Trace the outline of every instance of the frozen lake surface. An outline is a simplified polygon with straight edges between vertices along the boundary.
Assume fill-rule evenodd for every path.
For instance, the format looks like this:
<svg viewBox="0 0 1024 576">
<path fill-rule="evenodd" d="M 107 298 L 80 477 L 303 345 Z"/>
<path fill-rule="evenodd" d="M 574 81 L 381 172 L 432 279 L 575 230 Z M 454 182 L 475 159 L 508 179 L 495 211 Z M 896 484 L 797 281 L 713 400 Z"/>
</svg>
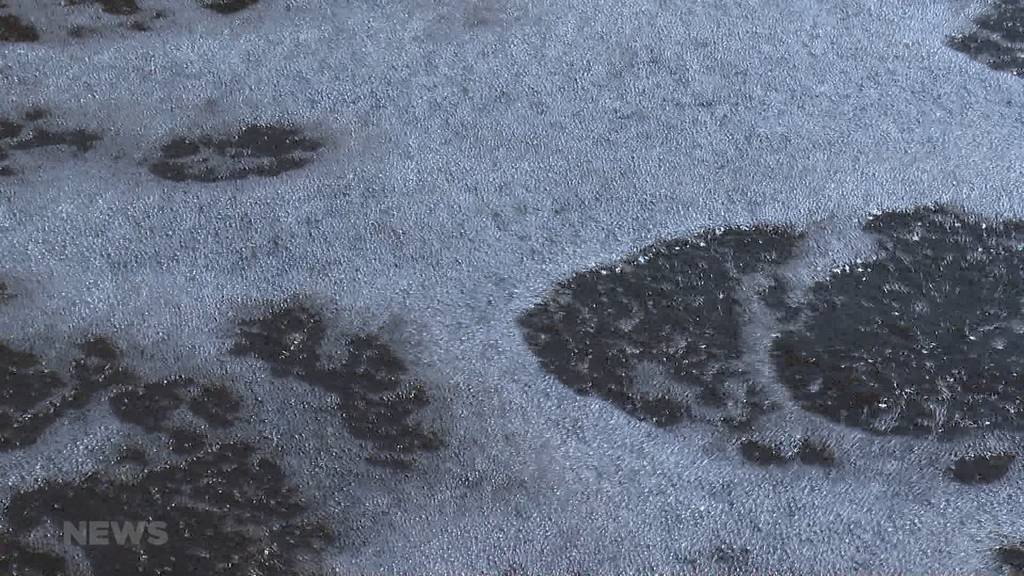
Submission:
<svg viewBox="0 0 1024 576">
<path fill-rule="evenodd" d="M 1003 574 L 1024 567 L 1024 442 L 1024 146 L 1024 4 L 1007 0 L 596 1 L 587 3 L 477 0 L 0 0 L 0 478 L 0 572 L 19 576 L 157 574 Z M 67 546 L 60 536 L 65 523 L 144 520 L 168 523 L 166 543 Z"/>
</svg>

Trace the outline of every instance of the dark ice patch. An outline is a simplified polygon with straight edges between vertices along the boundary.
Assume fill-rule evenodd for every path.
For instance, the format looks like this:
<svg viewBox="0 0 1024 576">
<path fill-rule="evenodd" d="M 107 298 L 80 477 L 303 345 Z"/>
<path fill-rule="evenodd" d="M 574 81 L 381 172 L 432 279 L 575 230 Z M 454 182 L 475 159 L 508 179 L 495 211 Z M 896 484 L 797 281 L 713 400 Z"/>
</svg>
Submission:
<svg viewBox="0 0 1024 576">
<path fill-rule="evenodd" d="M 782 322 L 791 322 L 799 316 L 799 307 L 793 304 L 789 300 L 791 291 L 785 280 L 778 276 L 773 276 L 769 285 L 764 288 L 760 294 L 762 302 L 779 317 Z"/>
<path fill-rule="evenodd" d="M 811 288 L 802 325 L 783 332 L 772 345 L 778 374 L 800 406 L 840 423 L 880 434 L 921 435 L 934 433 L 951 434 L 987 429 L 1020 430 L 1024 424 L 1019 415 L 1024 409 L 1024 270 L 1024 224 L 1017 221 L 987 221 L 944 207 L 928 207 L 874 216 L 863 227 L 878 238 L 881 255 L 873 261 L 845 266 Z"/>
<path fill-rule="evenodd" d="M 91 150 L 97 141 L 101 139 L 99 135 L 85 130 L 76 129 L 61 131 L 49 130 L 45 128 L 31 129 L 25 137 L 10 144 L 10 150 L 28 150 L 37 148 L 65 146 L 73 148 L 80 152 L 86 152 Z"/>
<path fill-rule="evenodd" d="M 353 437 L 371 444 L 375 452 L 367 457 L 371 463 L 387 467 L 408 467 L 416 453 L 435 450 L 441 446 L 440 437 L 415 419 L 416 414 L 430 402 L 423 384 L 410 377 L 405 363 L 379 335 L 358 333 L 347 340 L 345 359 L 325 366 L 321 355 L 325 329 L 319 314 L 303 305 L 290 305 L 264 317 L 241 322 L 233 351 L 237 355 L 253 356 L 267 363 L 274 375 L 291 376 L 333 394 L 348 431 Z"/>
<path fill-rule="evenodd" d="M 191 378 L 177 377 L 147 382 L 123 365 L 121 352 L 106 338 L 85 340 L 66 380 L 45 369 L 36 356 L 0 345 L 0 403 L 5 424 L 13 422 L 20 441 L 39 411 L 46 419 L 27 430 L 36 434 L 69 409 L 83 407 L 98 390 L 110 389 L 109 406 L 117 419 L 165 437 L 174 461 L 152 464 L 145 450 L 137 445 L 123 446 L 116 463 L 75 482 L 46 482 L 42 487 L 15 494 L 7 505 L 5 523 L 12 534 L 0 533 L 0 573 L 16 576 L 55 575 L 80 572 L 66 569 L 63 558 L 29 549 L 26 543 L 39 539 L 35 529 L 48 522 L 59 529 L 93 521 L 166 523 L 166 540 L 117 541 L 112 529 L 109 544 L 77 544 L 93 573 L 108 576 L 163 576 L 174 574 L 259 574 L 277 576 L 318 573 L 322 548 L 335 540 L 329 530 L 306 511 L 303 495 L 288 481 L 280 465 L 259 453 L 254 445 L 244 440 L 211 444 L 205 434 L 191 426 L 175 424 L 178 411 L 185 408 L 215 426 L 230 426 L 242 405 L 222 383 L 200 385 Z"/>
<path fill-rule="evenodd" d="M 65 0 L 65 4 L 70 6 L 86 4 L 94 4 L 99 6 L 104 13 L 115 15 L 123 15 L 121 16 L 133 15 L 139 12 L 140 8 L 135 0 Z"/>
<path fill-rule="evenodd" d="M 143 447 L 131 445 L 122 447 L 118 456 L 118 462 L 124 462 L 141 465 L 145 466 L 148 462 L 148 457 Z"/>
<path fill-rule="evenodd" d="M 33 107 L 26 111 L 23 115 L 24 120 L 31 122 L 36 122 L 51 117 L 51 111 L 41 107 Z"/>
<path fill-rule="evenodd" d="M 108 354 L 112 348 L 103 339 L 90 339 L 81 346 L 82 355 L 72 365 L 73 378 L 69 381 L 47 368 L 39 357 L 31 352 L 16 350 L 0 342 L 0 451 L 22 448 L 35 443 L 42 434 L 68 411 L 83 408 L 95 393 L 116 382 L 117 374 L 110 366 Z"/>
<path fill-rule="evenodd" d="M 233 425 L 242 405 L 239 400 L 223 383 L 201 384 L 189 377 L 179 376 L 148 382 L 144 382 L 129 371 L 125 370 L 118 386 L 108 400 L 113 414 L 123 422 L 141 427 L 145 431 L 169 434 L 183 438 L 184 429 L 168 427 L 177 412 L 184 408 L 213 427 L 224 428 Z"/>
<path fill-rule="evenodd" d="M 9 148 L 24 131 L 24 125 L 20 123 L 7 119 L 0 118 L 0 162 L 6 161 L 10 157 Z M 10 164 L 0 164 L 0 176 L 12 176 L 18 173 Z"/>
<path fill-rule="evenodd" d="M 162 10 L 143 10 L 136 0 L 66 0 L 64 5 L 69 7 L 82 6 L 96 6 L 105 14 L 116 17 L 108 20 L 113 23 L 115 27 L 140 32 L 149 31 L 157 21 L 166 18 L 166 13 Z M 79 22 L 66 26 L 70 37 L 78 39 L 83 38 L 96 34 L 101 34 L 112 26 L 90 27 Z"/>
<path fill-rule="evenodd" d="M 178 377 L 148 383 L 126 386 L 111 396 L 110 405 L 115 416 L 124 422 L 134 424 L 151 433 L 162 430 L 166 421 L 185 401 L 185 391 L 193 384 L 190 379 Z"/>
<path fill-rule="evenodd" d="M 209 10 L 225 15 L 235 13 L 257 4 L 259 0 L 200 0 L 200 5 Z"/>
<path fill-rule="evenodd" d="M 0 574 L 7 576 L 65 576 L 69 573 L 67 569 L 67 564 L 64 558 L 54 553 L 33 548 L 14 538 L 8 533 L 0 531 Z"/>
<path fill-rule="evenodd" d="M 21 124 L 8 120 L 0 119 L 0 140 L 8 140 L 16 138 L 22 133 L 24 126 Z"/>
<path fill-rule="evenodd" d="M 252 445 L 240 441 L 215 446 L 181 462 L 146 469 L 127 482 L 96 472 L 77 482 L 50 482 L 39 488 L 15 494 L 7 506 L 7 519 L 12 532 L 21 539 L 47 519 L 59 526 L 99 520 L 118 522 L 166 522 L 166 542 L 160 542 L 144 537 L 139 541 L 80 546 L 83 554 L 95 573 L 107 576 L 156 576 L 186 574 L 259 574 L 269 576 L 293 576 L 318 567 L 321 549 L 334 538 L 324 525 L 310 518 L 300 493 L 289 482 L 280 465 L 258 454 Z"/>
<path fill-rule="evenodd" d="M 77 40 L 93 36 L 105 35 L 118 29 L 148 30 L 159 20 L 166 18 L 167 14 L 164 10 L 144 10 L 136 0 L 15 0 L 0 3 L 0 41 L 17 42 L 33 42 L 41 40 L 56 39 L 57 30 L 66 30 L 68 37 Z M 33 20 L 41 26 L 38 30 L 27 20 Z M 5 3 L 11 6 L 5 9 Z"/>
<path fill-rule="evenodd" d="M 723 544 L 715 547 L 711 552 L 711 556 L 715 563 L 730 567 L 739 567 L 749 565 L 752 553 L 752 550 L 746 546 L 740 546 L 733 544 Z"/>
<path fill-rule="evenodd" d="M 788 464 L 798 460 L 801 464 L 812 466 L 830 467 L 836 463 L 836 456 L 832 447 L 825 443 L 807 438 L 802 439 L 796 453 L 790 453 L 775 445 L 749 438 L 740 441 L 739 448 L 742 457 L 749 462 L 762 466 L 775 466 Z"/>
<path fill-rule="evenodd" d="M 112 18 L 117 28 L 122 28 L 136 32 L 146 32 L 152 30 L 158 21 L 168 16 L 164 10 L 143 10 L 135 0 L 75 0 L 65 5 L 73 6 L 82 5 L 91 5 L 98 6 L 103 13 L 122 17 Z M 103 34 L 105 30 L 112 27 L 104 26 L 97 28 L 74 24 L 68 27 L 68 36 L 75 38 L 84 38 L 98 34 Z"/>
<path fill-rule="evenodd" d="M 1005 477 L 1016 458 L 1016 454 L 1008 453 L 993 453 L 958 457 L 950 469 L 950 474 L 956 481 L 965 484 L 988 484 L 999 480 Z"/>
<path fill-rule="evenodd" d="M 231 391 L 221 384 L 201 385 L 192 379 L 181 376 L 145 383 L 131 370 L 123 365 L 121 352 L 105 337 L 93 337 L 82 343 L 79 356 L 73 361 L 68 379 L 47 368 L 39 357 L 29 352 L 14 349 L 0 342 L 0 451 L 20 448 L 33 444 L 45 431 L 70 410 L 84 408 L 92 397 L 102 390 L 111 390 L 109 401 L 111 411 L 120 421 L 138 426 L 148 432 L 168 433 L 167 426 L 175 412 L 185 406 L 197 416 L 215 426 L 222 427 L 232 424 L 241 404 Z"/>
<path fill-rule="evenodd" d="M 241 322 L 233 353 L 237 355 L 250 355 L 268 363 L 274 375 L 281 376 L 295 375 L 302 379 L 319 370 L 320 350 L 325 334 L 325 328 L 319 315 L 304 305 L 284 306 L 279 310 L 265 317 Z"/>
<path fill-rule="evenodd" d="M 270 177 L 301 168 L 313 161 L 313 154 L 323 146 L 320 142 L 306 136 L 296 128 L 266 125 L 250 125 L 233 134 L 226 136 L 212 136 L 208 135 L 174 138 L 162 146 L 159 159 L 149 165 L 149 169 L 152 174 L 164 179 L 177 182 L 193 181 L 206 183 L 239 180 L 254 176 Z"/>
<path fill-rule="evenodd" d="M 5 3 L 0 2 L 0 42 L 37 42 L 40 38 L 38 32 L 32 24 L 24 21 L 16 15 L 4 12 L 6 8 Z"/>
<path fill-rule="evenodd" d="M 740 452 L 744 459 L 752 463 L 763 466 L 779 465 L 788 463 L 790 460 L 785 453 L 775 446 L 770 444 L 751 439 L 745 439 L 740 442 Z"/>
<path fill-rule="evenodd" d="M 797 452 L 797 456 L 801 463 L 807 465 L 827 467 L 832 466 L 836 463 L 836 457 L 835 450 L 827 443 L 806 438 L 802 440 Z"/>
<path fill-rule="evenodd" d="M 973 20 L 975 28 L 967 32 L 951 36 L 947 42 L 949 46 L 996 70 L 1010 73 L 1017 76 L 1024 76 L 1024 3 L 1019 0 L 997 0 Z"/>
<path fill-rule="evenodd" d="M 96 2 L 100 4 L 105 13 L 119 15 L 130 15 L 135 14 L 139 11 L 139 7 L 135 0 L 96 0 Z"/>
<path fill-rule="evenodd" d="M 205 436 L 199 431 L 192 429 L 179 427 L 171 429 L 168 434 L 171 450 L 177 454 L 193 454 L 199 452 L 206 446 L 207 440 Z"/>
<path fill-rule="evenodd" d="M 68 36 L 75 39 L 83 39 L 89 37 L 94 31 L 88 27 L 79 25 L 72 25 L 68 27 L 67 32 Z"/>
<path fill-rule="evenodd" d="M 1002 565 L 1011 570 L 1010 575 L 1024 574 L 1024 542 L 1014 544 L 1008 544 L 997 547 L 995 551 L 996 558 Z"/>
<path fill-rule="evenodd" d="M 751 565 L 752 551 L 749 546 L 727 543 L 722 543 L 713 546 L 697 549 L 682 558 L 682 563 L 692 568 L 688 572 L 692 572 L 695 567 L 699 566 L 703 567 L 704 572 L 718 574 L 751 574 Z M 676 572 L 683 572 L 681 569 Z"/>
<path fill-rule="evenodd" d="M 32 150 L 44 148 L 70 148 L 82 153 L 90 151 L 101 138 L 98 134 L 82 129 L 62 129 L 46 125 L 46 119 L 50 117 L 48 111 L 36 108 L 28 111 L 24 116 L 22 121 L 0 118 L 0 161 L 4 161 L 11 157 L 13 152 L 25 153 Z M 0 164 L 0 174 L 11 176 L 18 172 L 11 164 Z"/>
<path fill-rule="evenodd" d="M 226 386 L 219 384 L 210 384 L 202 387 L 200 391 L 189 403 L 188 407 L 191 412 L 212 426 L 219 427 L 226 427 L 233 424 L 237 415 L 241 408 L 241 403 Z"/>
<path fill-rule="evenodd" d="M 88 338 L 80 347 L 81 355 L 72 364 L 72 373 L 75 380 L 93 390 L 107 388 L 113 385 L 123 385 L 135 379 L 134 375 L 122 365 L 121 351 L 115 346 L 109 338 L 101 336 Z"/>
<path fill-rule="evenodd" d="M 740 337 L 744 313 L 740 295 L 742 277 L 788 260 L 802 235 L 785 227 L 761 227 L 703 232 L 691 238 L 655 244 L 624 260 L 575 274 L 552 289 L 545 298 L 521 315 L 518 321 L 526 341 L 544 369 L 577 393 L 601 397 L 634 417 L 665 427 L 678 422 L 690 413 L 694 401 L 705 407 L 747 406 L 764 406 L 763 399 L 747 397 L 746 391 L 758 392 L 740 362 L 744 351 Z M 662 376 L 654 379 L 643 375 L 652 369 Z"/>
</svg>

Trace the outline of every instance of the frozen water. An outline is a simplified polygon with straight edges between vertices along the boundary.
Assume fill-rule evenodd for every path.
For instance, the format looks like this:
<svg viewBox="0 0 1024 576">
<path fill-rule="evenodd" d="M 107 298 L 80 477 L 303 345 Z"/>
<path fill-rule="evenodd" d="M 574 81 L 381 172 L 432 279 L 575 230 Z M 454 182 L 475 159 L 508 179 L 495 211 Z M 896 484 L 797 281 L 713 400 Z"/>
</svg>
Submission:
<svg viewBox="0 0 1024 576">
<path fill-rule="evenodd" d="M 44 107 L 55 127 L 100 136 L 86 153 L 63 145 L 8 152 L 16 174 L 0 179 L 0 274 L 12 297 L 0 307 L 0 333 L 12 349 L 31 351 L 66 373 L 87 337 L 102 334 L 122 348 L 125 360 L 147 383 L 184 374 L 200 382 L 225 381 L 246 412 L 230 432 L 261 443 L 343 541 L 322 551 L 329 573 L 401 572 L 644 573 L 728 571 L 786 573 L 995 573 L 1019 560 L 1024 525 L 1023 476 L 1014 471 L 986 486 L 957 483 L 949 474 L 960 440 L 874 434 L 807 413 L 789 402 L 759 421 L 750 438 L 792 460 L 807 437 L 834 450 L 834 466 L 758 465 L 744 459 L 737 433 L 701 421 L 662 428 L 635 419 L 600 397 L 580 397 L 540 367 L 516 321 L 559 282 L 657 243 L 725 226 L 788 225 L 809 232 L 800 263 L 784 272 L 793 286 L 810 285 L 873 248 L 858 227 L 869 213 L 942 201 L 990 218 L 1022 217 L 1024 83 L 946 46 L 947 38 L 971 29 L 986 5 L 958 0 L 695 2 L 405 1 L 264 0 L 237 11 L 207 9 L 201 2 L 139 1 L 136 14 L 111 13 L 100 4 L 5 0 L 1 9 L 34 26 L 37 42 L 0 42 L 0 117 L 14 119 Z M 337 352 L 355 334 L 380 334 L 416 381 L 425 382 L 445 444 L 402 473 L 365 463 L 365 446 L 350 434 L 330 392 L 266 370 L 258 359 L 230 355 L 237 324 L 296 294 L 313 302 L 332 323 L 324 340 Z M 50 479 L 95 487 L 126 436 L 163 455 L 163 435 L 140 432 L 112 416 L 104 399 L 50 427 L 32 446 L 0 455 L 3 502 Z M 174 138 L 238 135 L 248 126 L 287 126 L 323 144 L 302 167 L 268 177 L 174 182 L 149 172 Z M 1019 453 L 1019 437 L 1000 430 L 985 438 L 997 453 Z"/>
</svg>

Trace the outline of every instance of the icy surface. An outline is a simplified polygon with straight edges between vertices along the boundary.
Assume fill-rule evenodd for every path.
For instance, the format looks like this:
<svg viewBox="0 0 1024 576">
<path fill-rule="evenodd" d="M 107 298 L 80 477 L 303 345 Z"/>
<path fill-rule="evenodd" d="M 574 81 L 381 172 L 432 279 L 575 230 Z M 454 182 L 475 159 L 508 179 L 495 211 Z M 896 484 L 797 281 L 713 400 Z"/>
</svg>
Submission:
<svg viewBox="0 0 1024 576">
<path fill-rule="evenodd" d="M 179 376 L 229 383 L 246 411 L 229 432 L 261 445 L 340 539 L 321 554 L 327 573 L 645 573 L 725 571 L 769 573 L 993 573 L 1022 562 L 1024 475 L 1013 469 L 988 485 L 956 482 L 949 470 L 957 458 L 1020 452 L 1020 437 L 1004 430 L 962 440 L 873 434 L 802 411 L 780 391 L 778 408 L 742 434 L 699 421 L 659 429 L 596 397 L 581 397 L 543 370 L 516 321 L 561 281 L 651 245 L 723 226 L 788 225 L 809 233 L 798 261 L 785 269 L 788 284 L 805 288 L 876 249 L 859 228 L 869 213 L 943 201 L 989 218 L 1024 217 L 1023 82 L 946 46 L 987 6 L 958 0 L 668 2 L 314 1 L 263 0 L 235 11 L 207 9 L 201 2 L 139 1 L 136 14 L 109 13 L 100 3 L 4 0 L 0 9 L 34 25 L 37 41 L 0 43 L 0 118 L 19 119 L 42 107 L 54 129 L 98 135 L 87 152 L 58 145 L 9 152 L 15 174 L 0 178 L 0 277 L 11 296 L 0 307 L 0 335 L 12 350 L 31 350 L 68 381 L 81 341 L 107 335 L 146 383 Z M 324 350 L 340 355 L 354 334 L 378 334 L 430 392 L 432 419 L 444 433 L 444 445 L 401 472 L 367 463 L 365 444 L 351 435 L 331 393 L 293 377 L 274 377 L 259 360 L 230 354 L 238 324 L 297 294 L 309 299 L 330 320 Z M 99 398 L 52 425 L 32 445 L 0 454 L 0 503 L 50 482 L 88 482 L 112 465 L 127 440 L 166 456 L 165 438 L 118 419 Z M 269 177 L 173 182 L 149 172 L 175 137 L 237 135 L 248 126 L 289 126 L 323 144 L 302 167 Z M 752 374 L 772 383 L 771 322 L 751 318 L 747 334 Z M 801 465 L 805 441 L 829 448 L 831 466 Z"/>
</svg>

